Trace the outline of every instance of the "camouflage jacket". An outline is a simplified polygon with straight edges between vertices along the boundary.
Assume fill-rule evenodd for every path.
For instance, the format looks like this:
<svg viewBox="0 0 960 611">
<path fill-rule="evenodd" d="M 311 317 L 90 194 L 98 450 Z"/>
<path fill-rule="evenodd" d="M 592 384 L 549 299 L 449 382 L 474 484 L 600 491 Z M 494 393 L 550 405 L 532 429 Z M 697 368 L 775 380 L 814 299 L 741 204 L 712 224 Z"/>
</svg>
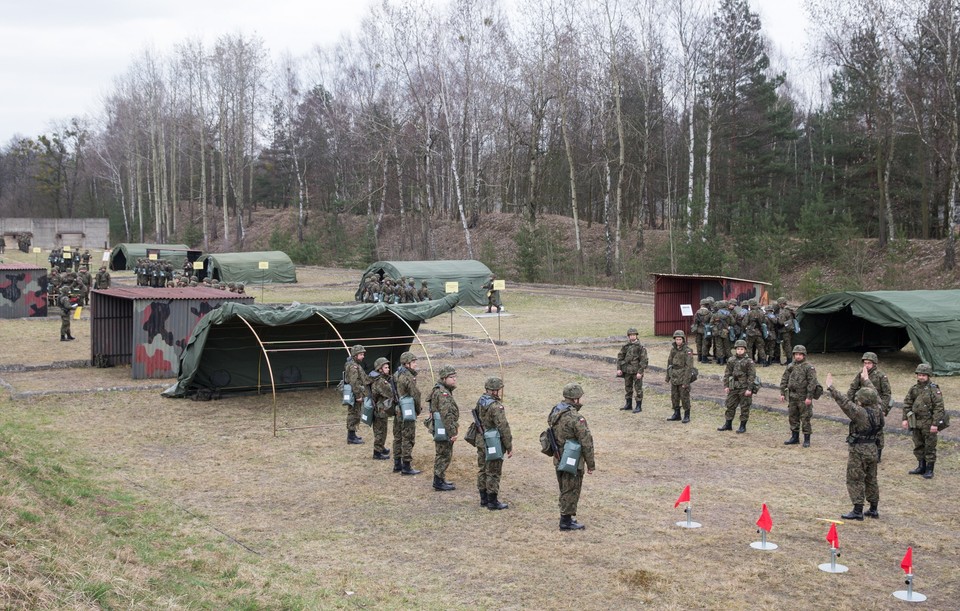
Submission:
<svg viewBox="0 0 960 611">
<path fill-rule="evenodd" d="M 805 360 L 799 363 L 793 361 L 787 366 L 782 377 L 780 385 L 781 394 L 790 398 L 802 400 L 813 399 L 813 394 L 818 382 L 815 367 Z"/>
<path fill-rule="evenodd" d="M 355 401 L 360 402 L 363 398 L 367 396 L 368 391 L 367 386 L 371 381 L 368 375 L 364 372 L 361 363 L 356 362 L 351 356 L 346 362 L 344 372 L 345 378 L 345 382 L 351 386 L 354 394 Z"/>
<path fill-rule="evenodd" d="M 881 405 L 875 403 L 867 404 L 859 404 L 847 396 L 842 394 L 835 387 L 828 387 L 828 392 L 842 410 L 850 419 L 849 434 L 851 438 L 859 439 L 865 441 L 875 441 L 878 434 L 882 431 L 884 423 L 884 417 Z M 875 388 L 869 380 L 862 387 L 869 388 Z M 852 439 L 848 438 L 848 443 L 853 443 Z"/>
<path fill-rule="evenodd" d="M 700 333 L 705 333 L 705 325 L 710 323 L 712 312 L 705 306 L 701 306 L 694 315 L 694 316 L 690 332 L 695 334 Z"/>
<path fill-rule="evenodd" d="M 753 337 L 762 337 L 762 324 L 766 322 L 765 316 L 763 311 L 757 307 L 752 307 L 744 317 L 743 325 L 748 336 Z"/>
<path fill-rule="evenodd" d="M 903 415 L 903 420 L 908 420 L 908 414 L 912 411 L 915 417 L 917 429 L 927 428 L 940 422 L 943 418 L 945 409 L 941 391 L 937 384 L 929 381 L 925 383 L 918 383 L 911 387 L 904 400 Z"/>
<path fill-rule="evenodd" d="M 648 365 L 648 356 L 646 348 L 638 341 L 634 342 L 629 342 L 622 347 L 617 356 L 617 369 L 627 374 L 634 374 L 644 371 Z"/>
<path fill-rule="evenodd" d="M 793 322 L 795 318 L 795 315 L 792 309 L 786 306 L 781 306 L 777 315 L 777 318 L 780 328 L 791 334 L 793 331 Z"/>
<path fill-rule="evenodd" d="M 756 371 L 754 362 L 749 356 L 745 355 L 742 357 L 731 357 L 727 362 L 723 379 L 725 388 L 732 390 L 750 390 L 754 382 L 756 375 Z"/>
<path fill-rule="evenodd" d="M 667 382 L 676 385 L 689 385 L 691 379 L 693 366 L 693 356 L 692 349 L 684 342 L 679 348 L 674 344 L 671 349 L 667 364 L 667 374 L 666 378 Z"/>
<path fill-rule="evenodd" d="M 720 308 L 711 316 L 711 322 L 714 328 L 714 335 L 719 335 L 722 333 L 726 333 L 733 322 L 733 317 L 729 310 L 725 308 Z"/>
<path fill-rule="evenodd" d="M 395 378 L 398 397 L 409 396 L 413 398 L 417 416 L 421 414 L 421 394 L 416 382 L 416 378 L 417 372 L 402 366 L 395 372 Z"/>
<path fill-rule="evenodd" d="M 885 416 L 888 415 L 892 407 L 891 399 L 892 395 L 890 384 L 886 375 L 875 366 L 868 373 L 870 384 L 877 392 L 879 396 L 879 404 Z M 855 399 L 855 394 L 862 386 L 866 387 L 868 385 L 862 385 L 859 372 L 854 378 L 846 394 L 847 398 L 852 401 Z"/>
<path fill-rule="evenodd" d="M 502 403 L 489 395 L 485 394 L 479 398 L 476 406 L 478 417 L 485 432 L 494 429 L 499 430 L 503 452 L 512 452 L 512 436 L 510 427 L 505 414 L 505 409 Z M 484 446 L 478 442 L 478 450 L 482 451 Z"/>
<path fill-rule="evenodd" d="M 574 440 L 581 444 L 581 455 L 582 461 L 579 468 L 582 472 L 584 464 L 588 470 L 595 470 L 594 445 L 592 435 L 584 417 L 579 414 L 579 407 L 573 405 L 566 402 L 562 402 L 553 408 L 548 418 L 548 424 L 553 431 L 558 447 L 562 451 L 564 445 L 567 440 Z M 559 458 L 554 456 L 554 465 L 559 464 Z"/>
<path fill-rule="evenodd" d="M 396 399 L 390 375 L 384 375 L 375 371 L 370 373 L 372 399 L 377 407 L 384 410 L 389 409 L 389 404 L 395 403 Z"/>
<path fill-rule="evenodd" d="M 454 398 L 450 389 L 445 386 L 442 382 L 438 381 L 433 388 L 431 392 L 430 403 L 430 413 L 439 412 L 448 436 L 451 439 L 458 434 L 459 416 L 459 408 Z"/>
</svg>

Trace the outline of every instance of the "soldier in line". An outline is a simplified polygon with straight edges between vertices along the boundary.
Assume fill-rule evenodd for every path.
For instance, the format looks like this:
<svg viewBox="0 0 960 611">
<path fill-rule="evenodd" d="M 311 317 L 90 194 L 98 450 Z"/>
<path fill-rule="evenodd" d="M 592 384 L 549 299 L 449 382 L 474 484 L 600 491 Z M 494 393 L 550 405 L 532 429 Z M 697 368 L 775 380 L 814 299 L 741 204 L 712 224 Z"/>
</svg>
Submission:
<svg viewBox="0 0 960 611">
<path fill-rule="evenodd" d="M 712 315 L 709 308 L 707 299 L 700 299 L 700 308 L 695 312 L 691 328 L 691 332 L 694 336 L 694 341 L 697 351 L 699 363 L 707 363 L 708 359 L 707 355 L 708 351 L 707 346 L 707 342 L 711 340 L 712 335 L 707 334 L 708 327 Z"/>
<path fill-rule="evenodd" d="M 756 299 L 750 299 L 748 302 L 749 309 L 745 309 L 742 318 L 742 327 L 746 335 L 747 349 L 747 355 L 752 357 L 755 353 L 757 357 L 756 362 L 765 366 L 769 366 L 765 349 L 765 339 L 763 335 L 763 327 L 766 321 L 765 315 L 760 308 Z"/>
<path fill-rule="evenodd" d="M 908 473 L 912 474 L 920 474 L 926 479 L 934 478 L 938 433 L 945 423 L 945 409 L 941 389 L 929 379 L 934 371 L 928 363 L 920 363 L 915 370 L 917 383 L 910 388 L 904 400 L 902 428 L 911 430 L 914 446 L 914 453 L 919 465 Z"/>
<path fill-rule="evenodd" d="M 71 316 L 74 310 L 78 307 L 74 299 L 66 290 L 63 290 L 59 299 L 59 306 L 61 310 L 61 320 L 60 341 L 71 341 L 75 339 L 71 333 Z"/>
<path fill-rule="evenodd" d="M 645 370 L 648 365 L 648 357 L 646 348 L 638 341 L 638 329 L 630 327 L 627 331 L 628 342 L 622 347 L 617 356 L 617 369 L 616 376 L 624 378 L 625 396 L 625 405 L 620 409 L 626 411 L 633 410 L 634 414 L 642 411 L 643 393 L 643 378 Z M 634 396 L 636 400 L 636 408 L 633 407 Z"/>
<path fill-rule="evenodd" d="M 854 507 L 852 511 L 840 517 L 845 520 L 863 520 L 865 515 L 874 518 L 878 518 L 879 489 L 877 477 L 878 452 L 877 443 L 877 434 L 883 429 L 884 420 L 878 394 L 870 380 L 868 368 L 865 364 L 860 373 L 861 387 L 856 391 L 854 401 L 844 395 L 833 386 L 833 376 L 829 372 L 826 378 L 827 390 L 844 413 L 850 418 L 849 433 L 846 440 L 849 446 L 846 479 L 847 489 Z M 869 502 L 869 511 L 863 512 L 864 498 Z"/>
<path fill-rule="evenodd" d="M 415 475 L 421 472 L 411 466 L 412 458 L 412 451 L 415 444 L 416 421 L 405 421 L 399 412 L 394 418 L 393 429 L 393 440 L 394 472 L 399 472 L 403 475 Z M 418 417 L 421 413 L 421 394 L 416 382 L 418 370 L 417 357 L 410 351 L 401 354 L 400 365 L 395 374 L 396 392 L 399 398 L 409 397 L 413 400 L 415 413 Z"/>
<path fill-rule="evenodd" d="M 428 287 L 426 279 L 421 281 L 421 286 L 418 292 L 418 299 L 421 301 L 430 301 L 430 296 Z"/>
<path fill-rule="evenodd" d="M 740 408 L 740 424 L 737 433 L 745 433 L 751 407 L 756 375 L 755 364 L 747 354 L 747 343 L 743 340 L 736 340 L 735 345 L 735 356 L 727 362 L 723 380 L 726 399 L 725 424 L 716 430 L 721 431 L 727 431 L 732 430 L 732 423 L 738 407 Z"/>
<path fill-rule="evenodd" d="M 666 381 L 671 387 L 671 400 L 673 408 L 673 415 L 666 420 L 671 421 L 681 421 L 680 411 L 682 405 L 683 411 L 682 423 L 690 423 L 690 388 L 692 376 L 693 364 L 692 350 L 686 343 L 685 333 L 681 330 L 676 330 L 673 335 L 673 342 L 667 363 Z"/>
<path fill-rule="evenodd" d="M 815 367 L 806 361 L 806 348 L 802 345 L 793 346 L 793 362 L 788 365 L 782 377 L 780 385 L 781 392 L 780 401 L 788 401 L 788 413 L 791 436 L 783 445 L 794 445 L 799 443 L 799 433 L 802 426 L 804 436 L 803 447 L 810 447 L 813 395 L 818 384 Z"/>
<path fill-rule="evenodd" d="M 500 377 L 489 377 L 485 383 L 485 392 L 478 400 L 476 407 L 477 415 L 484 432 L 498 430 L 503 452 L 507 458 L 512 457 L 512 435 L 502 402 L 503 382 Z M 476 444 L 478 459 L 478 471 L 477 484 L 481 505 L 491 510 L 499 510 L 508 509 L 508 505 L 499 501 L 498 497 L 504 458 L 488 460 L 485 441 L 479 435 Z"/>
<path fill-rule="evenodd" d="M 374 438 L 373 460 L 389 460 L 390 450 L 385 448 L 388 420 L 388 416 L 395 413 L 397 399 L 390 373 L 390 364 L 388 359 L 381 357 L 375 361 L 373 371 L 369 374 L 372 381 L 371 386 L 372 399 L 375 405 L 372 426 Z"/>
<path fill-rule="evenodd" d="M 884 417 L 888 416 L 892 406 L 891 400 L 892 396 L 891 387 L 887 376 L 877 367 L 878 361 L 877 355 L 872 352 L 865 352 L 861 360 L 862 364 L 867 370 L 870 381 L 879 398 L 879 405 Z M 858 390 L 863 386 L 859 372 L 854 378 L 846 394 L 847 399 L 853 401 Z M 884 432 L 882 427 L 877 434 L 877 463 L 881 462 L 884 445 Z"/>
<path fill-rule="evenodd" d="M 427 421 L 428 429 L 434 434 L 434 412 L 439 413 L 448 439 L 444 441 L 435 441 L 435 457 L 433 487 L 435 491 L 451 491 L 456 489 L 454 484 L 445 480 L 445 473 L 451 461 L 453 452 L 453 445 L 457 438 L 459 419 L 459 408 L 452 394 L 456 387 L 457 375 L 454 367 L 446 365 L 440 368 L 439 377 L 431 392 L 430 402 L 430 415 Z"/>
<path fill-rule="evenodd" d="M 346 361 L 344 370 L 345 382 L 351 386 L 354 396 L 354 403 L 348 406 L 346 419 L 347 439 L 347 444 L 360 444 L 364 443 L 362 438 L 356 434 L 356 429 L 360 421 L 360 412 L 363 400 L 368 393 L 367 386 L 371 381 L 365 372 L 362 365 L 366 350 L 362 345 L 357 344 L 350 348 L 350 356 Z"/>
<path fill-rule="evenodd" d="M 554 407 L 548 417 L 548 424 L 552 432 L 558 448 L 561 452 L 567 440 L 574 440 L 581 445 L 581 454 L 575 474 L 564 471 L 556 470 L 559 489 L 559 506 L 560 516 L 559 527 L 561 531 L 581 530 L 586 527 L 576 520 L 578 502 L 581 492 L 584 469 L 591 474 L 595 471 L 594 447 L 592 435 L 585 419 L 579 412 L 582 406 L 582 399 L 584 392 L 579 383 L 568 383 L 562 390 L 563 401 Z M 554 467 L 559 466 L 560 454 L 554 454 Z"/>
<path fill-rule="evenodd" d="M 774 363 L 780 365 L 779 346 L 779 324 L 773 306 L 768 305 L 763 308 L 765 321 L 767 332 L 765 339 L 765 348 L 767 359 L 767 365 Z"/>
<path fill-rule="evenodd" d="M 716 358 L 716 362 L 721 365 L 725 364 L 730 354 L 730 332 L 733 322 L 733 316 L 727 308 L 727 302 L 722 300 L 716 303 L 717 309 L 711 318 L 712 330 L 714 341 L 714 354 Z"/>
<path fill-rule="evenodd" d="M 786 298 L 781 297 L 776 300 L 779 307 L 777 314 L 778 321 L 780 325 L 781 341 L 781 350 L 783 354 L 784 365 L 789 365 L 790 359 L 788 355 L 792 354 L 792 341 L 795 329 L 794 325 L 795 313 L 788 305 Z"/>
<path fill-rule="evenodd" d="M 89 291 L 93 284 L 93 279 L 86 266 L 81 266 L 80 270 L 78 274 L 78 278 L 85 288 L 81 294 L 81 305 L 85 306 L 89 305 Z"/>
<path fill-rule="evenodd" d="M 488 292 L 487 293 L 488 302 L 486 312 L 492 314 L 494 306 L 496 308 L 498 313 L 502 311 L 502 303 L 499 290 L 494 289 L 494 282 L 496 278 L 496 274 L 491 274 L 487 282 L 481 287 Z"/>
</svg>

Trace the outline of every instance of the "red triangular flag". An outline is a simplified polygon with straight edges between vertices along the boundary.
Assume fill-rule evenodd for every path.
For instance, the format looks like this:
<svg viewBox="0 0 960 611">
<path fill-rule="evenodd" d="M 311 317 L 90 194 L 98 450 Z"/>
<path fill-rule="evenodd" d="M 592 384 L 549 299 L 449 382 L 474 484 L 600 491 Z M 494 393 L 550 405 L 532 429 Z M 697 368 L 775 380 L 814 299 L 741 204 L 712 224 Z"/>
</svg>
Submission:
<svg viewBox="0 0 960 611">
<path fill-rule="evenodd" d="M 760 516 L 756 523 L 759 528 L 767 532 L 770 532 L 773 524 L 772 519 L 768 511 L 766 504 L 764 503 L 762 506 L 762 511 Z"/>
<path fill-rule="evenodd" d="M 908 548 L 901 562 L 901 567 L 908 575 L 911 571 L 912 567 L 912 547 L 908 547 Z"/>
<path fill-rule="evenodd" d="M 687 485 L 681 493 L 675 503 L 674 507 L 677 508 L 681 502 L 690 502 L 690 485 Z"/>
<path fill-rule="evenodd" d="M 829 530 L 828 534 L 826 536 L 826 540 L 831 544 L 833 548 L 838 549 L 839 547 L 839 539 L 835 523 L 832 523 Z"/>
</svg>

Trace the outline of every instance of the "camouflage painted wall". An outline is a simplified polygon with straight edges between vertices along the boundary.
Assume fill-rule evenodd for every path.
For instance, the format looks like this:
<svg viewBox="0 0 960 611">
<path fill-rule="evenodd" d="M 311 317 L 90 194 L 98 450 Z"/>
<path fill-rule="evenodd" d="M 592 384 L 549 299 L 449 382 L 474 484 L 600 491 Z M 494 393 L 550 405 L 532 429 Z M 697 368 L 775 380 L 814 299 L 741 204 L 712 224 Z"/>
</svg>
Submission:
<svg viewBox="0 0 960 611">
<path fill-rule="evenodd" d="M 27 268 L 23 266 L 0 266 L 0 319 L 35 317 L 47 317 L 47 271 L 42 268 Z"/>
</svg>

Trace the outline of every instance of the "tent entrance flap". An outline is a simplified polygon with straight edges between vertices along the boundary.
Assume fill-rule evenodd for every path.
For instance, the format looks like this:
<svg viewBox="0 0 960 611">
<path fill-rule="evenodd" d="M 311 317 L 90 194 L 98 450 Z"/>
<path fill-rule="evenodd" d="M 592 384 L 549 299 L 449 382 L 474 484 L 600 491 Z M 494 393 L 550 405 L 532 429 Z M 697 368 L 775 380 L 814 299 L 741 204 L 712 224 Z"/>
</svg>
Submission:
<svg viewBox="0 0 960 611">
<path fill-rule="evenodd" d="M 900 350 L 911 340 L 905 326 L 893 327 L 879 325 L 854 315 L 851 307 L 847 307 L 832 313 L 804 317 L 802 337 L 808 350 L 819 352 L 861 352 L 869 350 L 875 352 L 892 352 Z M 799 337 L 794 343 L 799 343 Z"/>
</svg>

